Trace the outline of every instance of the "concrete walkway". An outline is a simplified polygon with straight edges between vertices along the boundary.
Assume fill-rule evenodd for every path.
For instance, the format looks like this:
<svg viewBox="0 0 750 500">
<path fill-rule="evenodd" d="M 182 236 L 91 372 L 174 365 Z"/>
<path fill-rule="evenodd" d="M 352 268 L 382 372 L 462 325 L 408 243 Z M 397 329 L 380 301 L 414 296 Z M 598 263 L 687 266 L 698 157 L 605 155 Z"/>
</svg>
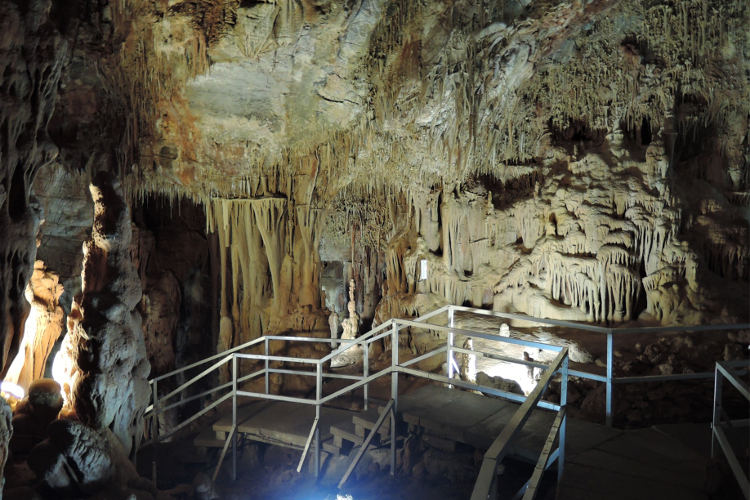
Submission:
<svg viewBox="0 0 750 500">
<path fill-rule="evenodd" d="M 693 500 L 710 498 L 707 489 L 710 439 L 709 424 L 680 424 L 633 430 L 621 430 L 590 422 L 568 418 L 565 472 L 559 500 L 649 500 Z M 493 442 L 518 408 L 518 404 L 469 392 L 428 384 L 399 397 L 399 412 L 404 421 L 442 440 L 466 444 L 483 451 Z M 241 408 L 239 412 L 239 429 L 248 439 L 298 449 L 303 447 L 314 417 L 314 407 L 282 402 L 256 402 Z M 554 418 L 554 412 L 536 409 L 509 450 L 508 457 L 532 463 L 536 462 Z M 331 426 L 350 423 L 357 412 L 324 407 L 322 412 L 321 441 L 331 440 Z M 222 446 L 224 433 L 231 429 L 231 416 L 223 415 L 208 431 L 217 446 Z"/>
<path fill-rule="evenodd" d="M 572 420 L 569 426 L 568 438 L 570 443 L 560 500 L 591 499 L 625 500 L 644 499 L 664 500 L 677 499 L 683 500 L 708 499 L 707 485 L 708 453 L 703 454 L 698 451 L 710 437 L 708 424 L 696 424 L 656 427 L 634 430 L 617 430 L 591 423 Z M 603 439 L 590 439 L 597 434 Z M 587 445 L 581 446 L 587 440 Z"/>
</svg>

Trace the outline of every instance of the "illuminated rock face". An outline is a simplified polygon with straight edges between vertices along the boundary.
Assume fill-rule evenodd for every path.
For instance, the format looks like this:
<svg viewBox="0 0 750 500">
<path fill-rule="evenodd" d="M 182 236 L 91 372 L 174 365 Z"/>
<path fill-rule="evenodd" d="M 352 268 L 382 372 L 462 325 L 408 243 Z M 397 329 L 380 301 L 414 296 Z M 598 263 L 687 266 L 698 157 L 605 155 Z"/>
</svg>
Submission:
<svg viewBox="0 0 750 500">
<path fill-rule="evenodd" d="M 140 143 L 144 161 L 130 181 L 136 190 L 189 196 L 206 206 L 209 232 L 219 234 L 221 266 L 218 349 L 240 344 L 266 331 L 321 328 L 319 290 L 320 254 L 345 266 L 357 283 L 357 308 L 365 320 L 414 313 L 448 301 L 554 318 L 610 323 L 637 319 L 669 323 L 738 318 L 745 314 L 749 263 L 747 205 L 746 110 L 746 58 L 738 52 L 747 42 L 739 20 L 748 15 L 737 2 L 726 1 L 713 15 L 704 0 L 681 2 L 593 2 L 583 7 L 565 2 L 483 6 L 474 3 L 369 1 L 354 8 L 334 3 L 241 3 L 212 18 L 214 32 L 196 21 L 196 9 L 177 2 L 160 17 L 152 36 L 153 64 L 172 63 L 173 98 L 154 123 L 152 140 Z M 417 262 L 428 260 L 428 279 L 417 280 Z M 199 54 L 211 59 L 196 75 L 191 73 Z M 196 48 L 186 42 L 197 37 L 207 44 Z M 303 321 L 302 305 L 315 321 Z M 721 300 L 725 291 L 737 300 Z"/>
<path fill-rule="evenodd" d="M 150 371 L 141 328 L 141 317 L 135 309 L 141 298 L 141 284 L 133 263 L 131 241 L 132 237 L 130 211 L 123 197 L 119 183 L 109 172 L 101 171 L 92 178 L 91 192 L 95 207 L 92 237 L 84 246 L 83 290 L 68 318 L 68 332 L 61 348 L 60 356 L 67 360 L 67 377 L 70 382 L 70 404 L 76 415 L 82 422 L 96 429 L 110 428 L 128 454 L 140 434 L 142 417 L 150 393 L 146 379 Z"/>
<path fill-rule="evenodd" d="M 63 288 L 57 275 L 46 268 L 42 261 L 37 260 L 34 265 L 34 271 L 26 291 L 26 299 L 31 305 L 31 310 L 25 325 L 24 336 L 18 353 L 6 375 L 5 380 L 15 383 L 27 390 L 33 381 L 44 377 L 48 359 L 55 343 L 62 332 L 64 327 L 64 313 L 59 301 Z"/>
<path fill-rule="evenodd" d="M 561 154 L 547 165 L 521 170 L 504 183 L 483 177 L 450 192 L 435 190 L 429 197 L 415 200 L 411 209 L 414 216 L 410 231 L 400 231 L 388 247 L 394 254 L 388 261 L 389 289 L 407 294 L 401 300 L 395 293 L 382 315 L 408 313 L 416 293 L 433 295 L 447 303 L 463 304 L 542 317 L 603 323 L 642 319 L 671 323 L 698 323 L 710 316 L 727 320 L 744 316 L 742 305 L 747 299 L 748 260 L 748 225 L 738 218 L 742 211 L 704 183 L 673 182 L 663 144 L 624 146 L 622 134 L 611 134 L 578 160 Z M 699 205 L 712 207 L 708 215 L 692 215 L 687 195 L 699 197 Z M 422 258 L 428 261 L 429 274 L 425 281 L 419 283 L 417 266 Z M 730 288 L 741 300 L 723 301 L 719 298 Z M 707 253 L 703 249 L 714 241 L 723 241 Z M 401 311 L 392 310 L 394 300 L 401 302 Z M 645 155 L 645 161 L 634 160 L 632 155 Z M 438 224 L 431 212 L 439 212 Z"/>
</svg>

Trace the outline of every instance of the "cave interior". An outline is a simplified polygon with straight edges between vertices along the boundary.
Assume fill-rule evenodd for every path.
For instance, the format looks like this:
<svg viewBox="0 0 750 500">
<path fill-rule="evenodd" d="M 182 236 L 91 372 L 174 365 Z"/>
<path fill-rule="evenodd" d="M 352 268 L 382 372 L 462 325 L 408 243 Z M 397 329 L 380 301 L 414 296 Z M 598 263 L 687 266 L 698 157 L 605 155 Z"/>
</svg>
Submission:
<svg viewBox="0 0 750 500">
<path fill-rule="evenodd" d="M 205 499 L 218 498 L 475 498 L 488 462 L 495 498 L 511 498 L 519 488 L 540 498 L 750 498 L 748 426 L 730 425 L 720 447 L 714 436 L 722 421 L 749 421 L 750 329 L 750 2 L 736 0 L 0 0 L 0 495 L 9 498 Z M 514 442 L 492 459 L 494 446 L 538 394 L 547 410 L 531 405 Z M 555 464 L 527 489 L 551 425 Z M 338 483 L 360 449 L 363 458 L 345 487 Z M 272 431 L 287 421 L 303 430 Z"/>
</svg>

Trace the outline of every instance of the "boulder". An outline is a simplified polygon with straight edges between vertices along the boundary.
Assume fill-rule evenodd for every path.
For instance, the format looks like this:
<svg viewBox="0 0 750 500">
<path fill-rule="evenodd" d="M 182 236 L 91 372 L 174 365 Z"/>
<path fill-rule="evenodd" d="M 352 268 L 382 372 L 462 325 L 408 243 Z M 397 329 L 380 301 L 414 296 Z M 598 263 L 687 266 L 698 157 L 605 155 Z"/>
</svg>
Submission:
<svg viewBox="0 0 750 500">
<path fill-rule="evenodd" d="M 102 431 L 98 431 L 72 420 L 57 420 L 49 425 L 48 432 L 49 437 L 31 450 L 28 460 L 29 465 L 48 488 L 61 494 L 71 494 L 75 492 L 90 493 L 99 489 L 115 477 L 116 469 L 113 463 L 113 452 L 111 442 Z"/>
<path fill-rule="evenodd" d="M 52 379 L 44 378 L 33 381 L 29 388 L 28 395 L 29 402 L 38 410 L 44 409 L 54 413 L 56 415 L 62 407 L 63 402 L 59 383 Z"/>
</svg>

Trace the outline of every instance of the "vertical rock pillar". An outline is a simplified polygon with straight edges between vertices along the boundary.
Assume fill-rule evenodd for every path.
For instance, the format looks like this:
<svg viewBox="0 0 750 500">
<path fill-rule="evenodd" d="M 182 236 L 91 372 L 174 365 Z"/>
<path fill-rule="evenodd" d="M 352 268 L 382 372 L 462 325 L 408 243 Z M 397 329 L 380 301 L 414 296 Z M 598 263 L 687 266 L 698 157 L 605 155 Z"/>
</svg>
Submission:
<svg viewBox="0 0 750 500">
<path fill-rule="evenodd" d="M 141 285 L 131 254 L 131 223 L 130 210 L 123 196 L 119 181 L 109 171 L 102 171 L 93 176 L 90 189 L 94 204 L 94 220 L 91 240 L 84 244 L 84 258 L 82 276 L 82 294 L 76 298 L 69 318 L 68 333 L 63 345 L 64 355 L 69 356 L 70 404 L 81 421 L 97 429 L 108 428 L 117 436 L 128 454 L 140 436 L 142 416 L 149 397 L 147 378 L 150 368 L 147 358 L 141 326 L 141 316 L 135 309 L 141 297 Z"/>
</svg>

